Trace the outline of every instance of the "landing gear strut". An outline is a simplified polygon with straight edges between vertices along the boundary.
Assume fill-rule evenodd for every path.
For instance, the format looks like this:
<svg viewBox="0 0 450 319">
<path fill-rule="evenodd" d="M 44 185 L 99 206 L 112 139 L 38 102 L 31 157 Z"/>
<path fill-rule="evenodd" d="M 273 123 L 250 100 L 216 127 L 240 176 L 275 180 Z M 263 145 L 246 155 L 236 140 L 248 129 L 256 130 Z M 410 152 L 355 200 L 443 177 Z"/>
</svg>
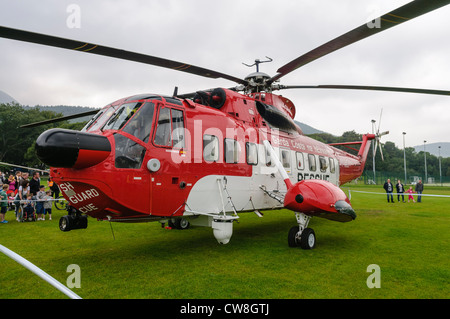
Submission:
<svg viewBox="0 0 450 319">
<path fill-rule="evenodd" d="M 302 213 L 295 213 L 297 221 L 299 225 L 291 228 L 288 234 L 288 241 L 289 247 L 300 247 L 303 249 L 314 249 L 316 240 L 314 230 L 310 228 L 307 228 L 309 221 L 311 217 L 306 215 Z"/>
<path fill-rule="evenodd" d="M 78 210 L 73 207 L 69 206 L 67 209 L 68 213 L 68 215 L 62 216 L 59 221 L 59 226 L 60 230 L 66 232 L 75 229 L 83 229 L 87 228 L 87 215 L 80 215 L 82 214 Z"/>
</svg>

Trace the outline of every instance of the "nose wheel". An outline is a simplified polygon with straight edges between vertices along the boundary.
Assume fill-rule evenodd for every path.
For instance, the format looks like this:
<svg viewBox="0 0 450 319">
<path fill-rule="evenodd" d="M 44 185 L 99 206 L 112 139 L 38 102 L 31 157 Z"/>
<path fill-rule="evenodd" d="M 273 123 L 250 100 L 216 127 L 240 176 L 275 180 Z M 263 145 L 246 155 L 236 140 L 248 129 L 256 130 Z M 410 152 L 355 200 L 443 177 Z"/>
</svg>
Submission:
<svg viewBox="0 0 450 319">
<path fill-rule="evenodd" d="M 315 248 L 316 239 L 314 230 L 311 228 L 307 228 L 309 221 L 311 217 L 307 216 L 302 213 L 296 213 L 296 218 L 299 225 L 291 228 L 288 234 L 288 243 L 289 247 L 300 247 L 306 250 Z"/>
<path fill-rule="evenodd" d="M 87 215 L 81 215 L 81 213 L 73 207 L 69 206 L 67 209 L 68 213 L 68 215 L 62 216 L 59 221 L 59 227 L 61 231 L 65 232 L 76 229 L 83 229 L 87 228 L 88 221 L 87 219 Z"/>
</svg>

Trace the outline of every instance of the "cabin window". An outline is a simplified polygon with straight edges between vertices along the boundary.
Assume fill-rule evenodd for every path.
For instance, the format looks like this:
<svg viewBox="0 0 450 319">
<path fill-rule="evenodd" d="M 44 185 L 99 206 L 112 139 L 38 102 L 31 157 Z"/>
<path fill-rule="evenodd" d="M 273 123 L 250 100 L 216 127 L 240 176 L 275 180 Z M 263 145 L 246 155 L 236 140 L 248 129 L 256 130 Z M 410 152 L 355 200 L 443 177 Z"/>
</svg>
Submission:
<svg viewBox="0 0 450 319">
<path fill-rule="evenodd" d="M 146 149 L 138 143 L 120 134 L 114 134 L 115 146 L 115 168 L 121 168 L 138 169 L 141 167 L 144 157 Z"/>
<path fill-rule="evenodd" d="M 152 127 L 154 112 L 154 103 L 148 102 L 143 105 L 131 119 L 125 127 L 123 131 L 134 136 L 145 143 L 149 142 L 149 139 Z"/>
<path fill-rule="evenodd" d="M 246 156 L 247 164 L 252 165 L 258 165 L 257 146 L 256 144 L 247 142 L 246 145 Z"/>
<path fill-rule="evenodd" d="M 322 172 L 326 172 L 328 167 L 328 164 L 325 158 L 326 157 L 320 156 L 319 157 L 320 171 Z"/>
<path fill-rule="evenodd" d="M 297 168 L 300 170 L 304 170 L 304 158 L 303 153 L 297 152 L 296 151 L 296 156 Z"/>
<path fill-rule="evenodd" d="M 312 171 L 316 171 L 316 159 L 315 155 L 311 154 L 308 154 L 309 170 Z"/>
<path fill-rule="evenodd" d="M 117 110 L 110 118 L 107 122 L 103 127 L 102 130 L 120 130 L 130 119 L 140 107 L 142 103 L 131 102 L 133 103 L 126 103 L 121 105 Z"/>
<path fill-rule="evenodd" d="M 290 151 L 288 150 L 283 150 L 282 148 L 281 153 L 281 162 L 283 166 L 288 173 L 290 173 L 291 164 L 290 161 Z"/>
<path fill-rule="evenodd" d="M 224 149 L 225 163 L 238 163 L 240 150 L 239 144 L 236 140 L 232 139 L 225 139 L 224 142 Z"/>
<path fill-rule="evenodd" d="M 269 150 L 267 149 L 265 149 L 265 151 L 266 163 L 265 161 L 266 166 L 271 167 L 275 166 L 274 165 L 274 163 L 271 157 L 271 154 Z"/>
<path fill-rule="evenodd" d="M 204 160 L 210 162 L 214 162 L 218 161 L 219 157 L 219 142 L 217 137 L 212 135 L 206 135 L 206 133 L 203 137 L 203 154 Z"/>
<path fill-rule="evenodd" d="M 330 173 L 335 173 L 335 163 L 333 158 L 329 158 L 330 169 Z"/>
</svg>

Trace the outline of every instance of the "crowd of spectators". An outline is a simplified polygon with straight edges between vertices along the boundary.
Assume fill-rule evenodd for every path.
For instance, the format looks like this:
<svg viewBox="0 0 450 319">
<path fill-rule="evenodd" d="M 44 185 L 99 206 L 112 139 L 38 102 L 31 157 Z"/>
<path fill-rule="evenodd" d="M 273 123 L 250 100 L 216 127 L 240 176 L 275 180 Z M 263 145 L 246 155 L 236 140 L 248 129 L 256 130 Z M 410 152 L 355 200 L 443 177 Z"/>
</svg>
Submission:
<svg viewBox="0 0 450 319">
<path fill-rule="evenodd" d="M 39 171 L 34 171 L 30 179 L 29 172 L 18 171 L 9 173 L 0 171 L 0 223 L 4 224 L 9 222 L 5 218 L 7 211 L 14 210 L 17 221 L 21 222 L 25 220 L 45 220 L 48 214 L 48 220 L 51 220 L 52 199 L 59 197 L 59 190 L 57 185 L 48 176 L 47 186 L 42 184 Z"/>
</svg>

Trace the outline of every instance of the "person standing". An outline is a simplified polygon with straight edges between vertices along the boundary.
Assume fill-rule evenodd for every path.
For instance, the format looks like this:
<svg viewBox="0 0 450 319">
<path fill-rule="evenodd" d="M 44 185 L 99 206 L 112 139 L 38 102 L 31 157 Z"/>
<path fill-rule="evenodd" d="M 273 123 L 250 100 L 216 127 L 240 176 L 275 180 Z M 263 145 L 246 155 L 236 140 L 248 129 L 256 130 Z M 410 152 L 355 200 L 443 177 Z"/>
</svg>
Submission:
<svg viewBox="0 0 450 319">
<path fill-rule="evenodd" d="M 404 191 L 404 186 L 399 179 L 396 185 L 397 194 L 398 202 L 400 201 L 400 196 L 402 196 L 402 202 L 405 202 L 404 195 L 405 189 Z"/>
<path fill-rule="evenodd" d="M 37 220 L 45 220 L 44 207 L 44 201 L 46 194 L 44 185 L 40 185 L 39 191 L 38 191 L 36 196 L 36 200 L 35 209 L 36 207 Z"/>
<path fill-rule="evenodd" d="M 33 196 L 36 196 L 40 189 L 40 179 L 39 172 L 35 171 L 37 172 L 34 172 L 29 184 L 30 188 L 30 191 Z"/>
<path fill-rule="evenodd" d="M 20 213 L 19 206 L 20 206 L 22 201 L 26 200 L 27 196 L 30 192 L 29 182 L 27 179 L 23 179 L 20 186 L 19 186 L 17 194 L 14 201 L 15 207 L 15 213 L 17 221 L 22 221 L 22 216 L 20 216 L 19 211 Z"/>
<path fill-rule="evenodd" d="M 419 180 L 419 181 L 415 186 L 415 190 L 418 195 L 417 202 L 420 203 L 421 203 L 421 199 L 422 195 L 421 197 L 424 187 L 422 181 L 423 180 Z"/>
<path fill-rule="evenodd" d="M 411 185 L 408 191 L 407 189 L 406 193 L 410 194 L 408 196 L 408 202 L 410 202 L 412 200 L 414 204 L 415 202 L 413 195 L 411 195 L 415 192 L 412 190 L 412 186 Z"/>
<path fill-rule="evenodd" d="M 5 220 L 5 215 L 7 211 L 8 203 L 8 197 L 6 191 L 8 190 L 9 186 L 10 185 L 4 184 L 3 183 L 2 188 L 0 191 L 0 223 L 7 223 L 9 222 Z"/>
<path fill-rule="evenodd" d="M 48 178 L 48 185 L 52 193 L 52 197 L 53 195 L 56 200 L 59 196 L 60 191 L 58 186 L 52 179 L 50 175 Z"/>
<path fill-rule="evenodd" d="M 393 185 L 390 180 L 389 178 L 385 183 L 383 187 L 385 190 L 387 194 L 387 200 L 389 203 L 391 199 L 392 204 L 394 202 L 393 199 Z"/>
<path fill-rule="evenodd" d="M 44 204 L 44 213 L 43 220 L 45 220 L 45 215 L 48 214 L 49 216 L 49 220 L 52 220 L 52 206 L 53 202 L 52 201 L 53 197 L 51 196 L 51 192 L 49 189 L 46 193 L 46 196 L 43 198 L 45 199 Z"/>
</svg>

